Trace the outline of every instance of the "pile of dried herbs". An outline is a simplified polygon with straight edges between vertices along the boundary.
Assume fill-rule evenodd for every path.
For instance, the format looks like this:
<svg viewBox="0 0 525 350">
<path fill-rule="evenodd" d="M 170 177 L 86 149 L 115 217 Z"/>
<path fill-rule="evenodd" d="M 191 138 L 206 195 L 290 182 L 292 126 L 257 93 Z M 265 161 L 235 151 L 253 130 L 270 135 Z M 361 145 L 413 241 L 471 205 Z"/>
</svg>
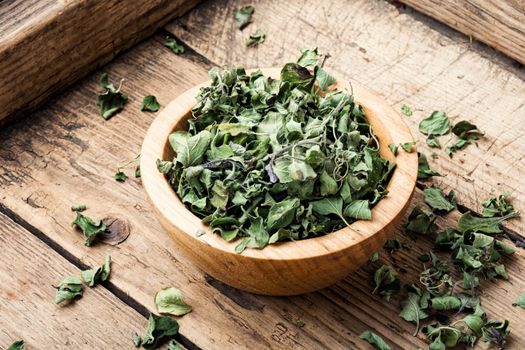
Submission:
<svg viewBox="0 0 525 350">
<path fill-rule="evenodd" d="M 172 186 L 185 205 L 227 241 L 241 238 L 235 250 L 240 253 L 246 248 L 262 248 L 269 244 L 285 240 L 296 240 L 323 235 L 342 228 L 358 219 L 371 220 L 371 209 L 386 193 L 386 184 L 394 166 L 379 155 L 379 145 L 362 107 L 356 103 L 350 93 L 328 89 L 337 81 L 321 67 L 327 57 L 318 54 L 317 49 L 303 50 L 297 62 L 287 64 L 282 68 L 279 80 L 266 77 L 259 70 L 249 74 L 242 68 L 221 71 L 210 69 L 211 85 L 200 90 L 190 119 L 188 131 L 176 131 L 168 138 L 176 155 L 173 161 L 158 161 L 159 170 L 166 174 Z"/>
</svg>

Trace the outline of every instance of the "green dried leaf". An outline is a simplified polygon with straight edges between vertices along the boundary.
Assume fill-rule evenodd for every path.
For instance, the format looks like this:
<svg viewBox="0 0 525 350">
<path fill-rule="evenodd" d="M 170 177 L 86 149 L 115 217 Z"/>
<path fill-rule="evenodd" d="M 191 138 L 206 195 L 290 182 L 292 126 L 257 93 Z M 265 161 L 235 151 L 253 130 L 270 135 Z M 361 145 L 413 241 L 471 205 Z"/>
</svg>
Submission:
<svg viewBox="0 0 525 350">
<path fill-rule="evenodd" d="M 515 306 L 518 306 L 524 309 L 525 309 L 525 293 L 521 295 L 516 302 L 511 305 Z"/>
<path fill-rule="evenodd" d="M 399 147 L 394 144 L 389 144 L 388 146 L 391 151 L 395 157 L 396 155 L 397 157 L 398 148 Z"/>
<path fill-rule="evenodd" d="M 373 294 L 378 294 L 388 301 L 389 301 L 392 295 L 400 291 L 400 281 L 397 273 L 394 268 L 388 265 L 383 265 L 375 271 L 374 276 L 374 287 Z"/>
<path fill-rule="evenodd" d="M 119 182 L 125 182 L 125 180 L 129 177 L 119 168 L 115 174 L 114 177 L 115 180 Z"/>
<path fill-rule="evenodd" d="M 204 130 L 193 136 L 191 136 L 187 131 L 176 131 L 169 136 L 169 141 L 176 154 L 176 158 L 175 159 L 185 167 L 196 165 L 201 163 L 208 147 L 211 141 L 211 132 Z"/>
<path fill-rule="evenodd" d="M 267 227 L 271 230 L 276 229 L 283 228 L 287 226 L 293 221 L 295 214 L 297 208 L 299 207 L 300 203 L 298 199 L 294 198 L 295 199 L 290 199 L 279 202 L 272 205 L 269 211 L 267 221 Z"/>
<path fill-rule="evenodd" d="M 108 280 L 110 274 L 111 268 L 111 258 L 108 254 L 103 265 L 95 269 L 84 270 L 81 274 L 84 281 L 89 287 L 93 287 L 97 283 L 99 283 Z"/>
<path fill-rule="evenodd" d="M 425 118 L 420 122 L 419 127 L 420 132 L 426 135 L 442 135 L 447 134 L 450 130 L 450 122 L 448 118 L 444 112 L 434 111 L 429 117 Z"/>
<path fill-rule="evenodd" d="M 434 135 L 431 135 L 427 137 L 426 142 L 429 147 L 436 148 L 441 148 L 441 145 L 438 137 Z"/>
<path fill-rule="evenodd" d="M 25 344 L 23 340 L 20 340 L 16 341 L 9 346 L 7 350 L 24 350 L 25 348 Z"/>
<path fill-rule="evenodd" d="M 61 280 L 59 285 L 56 287 L 57 291 L 55 298 L 55 303 L 58 304 L 66 300 L 70 300 L 76 297 L 81 297 L 83 293 L 83 287 L 81 279 L 77 276 L 64 276 Z"/>
<path fill-rule="evenodd" d="M 432 187 L 424 189 L 424 201 L 431 207 L 436 210 L 441 210 L 449 212 L 455 209 L 457 204 L 455 201 L 455 196 L 453 191 L 450 192 L 448 196 L 446 196 L 441 188 L 435 187 Z"/>
<path fill-rule="evenodd" d="M 155 304 L 159 313 L 163 315 L 178 316 L 182 316 L 192 311 L 192 307 L 186 304 L 183 299 L 180 290 L 174 287 L 165 287 L 155 294 Z"/>
<path fill-rule="evenodd" d="M 165 46 L 171 49 L 173 53 L 177 54 L 181 54 L 185 52 L 185 47 L 177 42 L 174 38 L 166 37 L 165 39 L 164 46 Z"/>
<path fill-rule="evenodd" d="M 408 105 L 404 104 L 403 104 L 401 108 L 401 113 L 405 115 L 406 116 L 412 116 L 413 113 L 411 109 Z"/>
<path fill-rule="evenodd" d="M 509 219 L 514 218 L 519 216 L 519 213 L 515 212 L 510 213 L 504 216 L 499 217 L 495 217 L 481 218 L 473 216 L 469 211 L 461 216 L 458 222 L 458 229 L 462 232 L 471 232 L 494 233 L 501 233 L 501 229 L 499 225 L 502 222 Z"/>
<path fill-rule="evenodd" d="M 336 83 L 336 79 L 319 66 L 316 66 L 315 73 L 315 78 L 320 88 L 324 91 L 325 91 L 332 85 Z"/>
<path fill-rule="evenodd" d="M 141 107 L 141 111 L 148 111 L 155 112 L 159 110 L 160 109 L 160 105 L 155 96 L 151 95 L 146 95 L 143 99 Z"/>
<path fill-rule="evenodd" d="M 454 125 L 451 131 L 461 139 L 470 140 L 476 140 L 480 137 L 484 135 L 484 133 L 478 129 L 475 125 L 465 120 L 463 120 Z"/>
<path fill-rule="evenodd" d="M 265 34 L 259 29 L 257 29 L 257 30 L 251 33 L 249 37 L 246 41 L 246 46 L 249 47 L 257 46 L 265 42 Z"/>
<path fill-rule="evenodd" d="M 344 213 L 345 217 L 350 217 L 355 219 L 368 220 L 372 220 L 372 215 L 371 211 L 369 207 L 369 200 L 354 200 L 345 208 Z"/>
<path fill-rule="evenodd" d="M 414 208 L 408 218 L 408 222 L 406 226 L 407 230 L 419 234 L 426 235 L 434 232 L 437 230 L 437 226 L 434 224 L 435 216 L 430 212 L 423 210 L 418 207 L 414 207 Z"/>
<path fill-rule="evenodd" d="M 132 340 L 135 347 L 140 347 L 142 343 L 142 338 L 135 332 L 133 332 L 132 336 Z"/>
<path fill-rule="evenodd" d="M 163 341 L 167 339 L 172 338 L 178 334 L 179 326 L 177 321 L 168 317 L 163 317 L 152 314 L 150 315 L 146 332 L 143 338 L 142 345 L 145 349 L 154 349 L 158 347 Z"/>
<path fill-rule="evenodd" d="M 241 30 L 245 28 L 251 21 L 252 16 L 255 10 L 256 9 L 252 6 L 245 6 L 240 9 L 236 11 L 234 16 L 236 23 L 237 27 Z"/>
<path fill-rule="evenodd" d="M 86 239 L 85 244 L 86 246 L 90 246 L 95 239 L 97 235 L 105 231 L 106 231 L 107 227 L 105 223 L 101 220 L 94 220 L 78 212 L 77 213 L 76 217 L 72 224 L 72 225 L 76 225 L 83 233 Z"/>
<path fill-rule="evenodd" d="M 426 319 L 429 315 L 423 310 L 420 304 L 421 302 L 421 296 L 416 293 L 410 292 L 408 296 L 407 300 L 405 300 L 403 308 L 399 315 L 407 321 L 416 323 L 416 329 L 414 333 L 415 337 L 419 331 L 420 320 Z"/>
<path fill-rule="evenodd" d="M 462 302 L 459 298 L 450 295 L 448 296 L 435 297 L 431 299 L 431 307 L 435 310 L 442 311 L 446 311 L 457 310 L 462 306 Z"/>
<path fill-rule="evenodd" d="M 415 141 L 410 141 L 412 142 L 407 142 L 400 144 L 400 145 L 404 151 L 408 153 L 412 153 L 414 151 L 414 147 L 416 143 Z"/>
<path fill-rule="evenodd" d="M 183 350 L 181 345 L 175 340 L 170 340 L 169 344 L 168 342 L 167 350 Z"/>
<path fill-rule="evenodd" d="M 100 113 L 105 120 L 107 120 L 117 113 L 122 110 L 128 99 L 127 95 L 126 95 L 120 91 L 123 81 L 123 78 L 120 82 L 120 86 L 117 88 L 112 84 L 108 80 L 108 73 L 102 73 L 100 80 L 100 85 L 105 89 L 102 93 L 98 95 L 97 100 L 97 104 L 100 110 Z"/>
<path fill-rule="evenodd" d="M 421 180 L 425 180 L 430 178 L 434 176 L 442 176 L 438 172 L 430 168 L 426 157 L 423 153 L 419 152 L 418 153 L 418 179 Z"/>
<path fill-rule="evenodd" d="M 365 330 L 360 336 L 361 339 L 366 340 L 369 344 L 373 345 L 375 349 L 380 350 L 391 350 L 391 348 L 380 336 L 375 333 L 368 330 Z"/>
<path fill-rule="evenodd" d="M 482 216 L 485 217 L 503 216 L 514 212 L 514 208 L 512 204 L 508 202 L 508 196 L 510 195 L 507 191 L 498 197 L 492 196 L 482 202 L 483 209 Z"/>
</svg>

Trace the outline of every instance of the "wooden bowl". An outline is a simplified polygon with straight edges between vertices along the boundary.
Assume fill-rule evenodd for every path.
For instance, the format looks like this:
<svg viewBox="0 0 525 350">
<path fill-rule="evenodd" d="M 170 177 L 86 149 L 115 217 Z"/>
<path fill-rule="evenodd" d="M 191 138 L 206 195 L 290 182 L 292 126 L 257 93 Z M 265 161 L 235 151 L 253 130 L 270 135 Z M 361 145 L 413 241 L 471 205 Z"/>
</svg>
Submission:
<svg viewBox="0 0 525 350">
<path fill-rule="evenodd" d="M 265 295 L 294 295 L 314 291 L 328 286 L 342 279 L 365 263 L 374 252 L 380 250 L 405 213 L 415 187 L 418 167 L 417 152 L 407 153 L 401 150 L 395 158 L 387 145 L 412 141 L 413 137 L 399 114 L 395 112 L 380 98 L 357 84 L 352 84 L 355 98 L 364 108 L 369 121 L 380 141 L 380 155 L 398 164 L 388 185 L 389 194 L 372 209 L 372 221 L 357 221 L 345 228 L 321 237 L 269 245 L 263 249 L 246 249 L 241 255 L 234 252 L 235 243 L 229 243 L 213 232 L 186 208 L 156 166 L 156 159 L 172 160 L 174 155 L 168 140 L 169 134 L 176 130 L 187 130 L 186 121 L 191 114 L 199 88 L 211 83 L 207 82 L 187 91 L 167 105 L 150 126 L 143 143 L 141 154 L 141 169 L 143 185 L 149 200 L 163 228 L 201 269 L 216 279 L 242 290 Z M 279 78 L 280 69 L 262 69 L 264 75 Z M 338 89 L 347 90 L 350 84 L 343 80 L 338 80 Z M 196 232 L 202 229 L 207 233 L 196 238 Z"/>
</svg>

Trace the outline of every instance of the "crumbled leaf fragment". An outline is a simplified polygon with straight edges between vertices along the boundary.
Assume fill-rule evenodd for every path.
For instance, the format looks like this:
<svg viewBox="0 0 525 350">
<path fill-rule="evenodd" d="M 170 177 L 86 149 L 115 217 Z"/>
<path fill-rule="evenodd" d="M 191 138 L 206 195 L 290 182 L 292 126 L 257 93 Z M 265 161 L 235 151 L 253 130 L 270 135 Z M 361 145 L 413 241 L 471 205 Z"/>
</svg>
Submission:
<svg viewBox="0 0 525 350">
<path fill-rule="evenodd" d="M 174 38 L 168 37 L 166 37 L 163 45 L 171 49 L 173 53 L 177 54 L 181 54 L 185 52 L 185 47 L 177 42 Z"/>
<path fill-rule="evenodd" d="M 146 95 L 143 99 L 141 107 L 141 111 L 146 111 L 155 112 L 159 110 L 160 109 L 160 105 L 155 96 L 151 95 Z"/>
<path fill-rule="evenodd" d="M 75 204 L 77 205 L 72 205 L 71 208 L 72 211 L 81 212 L 85 210 L 86 210 L 86 205 L 84 204 Z"/>
<path fill-rule="evenodd" d="M 397 273 L 394 268 L 388 265 L 383 265 L 375 271 L 374 276 L 374 287 L 373 294 L 378 294 L 388 301 L 389 301 L 392 295 L 400 291 L 400 281 Z"/>
<path fill-rule="evenodd" d="M 436 231 L 437 227 L 434 223 L 436 217 L 430 212 L 424 210 L 418 207 L 414 207 L 408 218 L 408 222 L 406 226 L 407 230 L 418 234 L 425 235 L 432 233 Z"/>
<path fill-rule="evenodd" d="M 365 340 L 370 344 L 377 350 L 391 350 L 391 348 L 380 336 L 373 332 L 368 330 L 365 330 L 360 336 L 361 339 Z"/>
<path fill-rule="evenodd" d="M 241 30 L 245 28 L 251 21 L 252 16 L 255 10 L 256 9 L 252 6 L 245 6 L 235 12 L 235 15 L 234 15 L 237 27 Z"/>
<path fill-rule="evenodd" d="M 119 182 L 125 182 L 128 177 L 121 169 L 118 169 L 114 176 L 114 179 Z"/>
<path fill-rule="evenodd" d="M 514 212 L 514 208 L 512 204 L 511 204 L 508 199 L 509 194 L 510 193 L 506 192 L 498 196 L 490 196 L 487 200 L 482 201 L 482 205 L 483 209 L 482 214 L 483 217 L 493 217 L 497 216 L 498 217 L 507 215 Z"/>
<path fill-rule="evenodd" d="M 106 224 L 101 220 L 94 220 L 78 212 L 77 213 L 76 217 L 72 224 L 79 228 L 83 233 L 86 239 L 85 244 L 86 246 L 90 246 L 95 239 L 97 235 L 107 230 Z"/>
<path fill-rule="evenodd" d="M 160 290 L 155 296 L 155 302 L 158 312 L 163 315 L 182 316 L 192 311 L 192 307 L 186 304 L 183 299 L 180 290 L 174 287 L 165 287 Z"/>
<path fill-rule="evenodd" d="M 412 116 L 413 113 L 411 109 L 408 105 L 404 104 L 403 104 L 401 108 L 401 113 L 406 116 Z"/>
<path fill-rule="evenodd" d="M 132 340 L 135 347 L 140 347 L 142 343 L 142 338 L 135 332 L 133 332 L 132 335 Z"/>
<path fill-rule="evenodd" d="M 58 304 L 64 301 L 68 300 L 72 300 L 73 298 L 82 296 L 83 292 L 83 286 L 80 277 L 76 276 L 63 276 L 58 286 L 56 287 L 57 291 L 55 298 L 55 303 Z"/>
<path fill-rule="evenodd" d="M 121 92 L 121 88 L 123 81 L 121 79 L 120 85 L 117 89 L 113 84 L 109 83 L 107 73 L 102 73 L 100 80 L 100 85 L 105 89 L 102 93 L 98 95 L 97 100 L 97 104 L 100 110 L 100 113 L 105 120 L 107 120 L 117 113 L 122 110 L 128 99 L 127 95 Z"/>
<path fill-rule="evenodd" d="M 515 303 L 511 304 L 514 306 L 518 306 L 524 309 L 525 309 L 525 294 L 522 294 Z"/>
<path fill-rule="evenodd" d="M 25 349 L 25 345 L 24 340 L 19 340 L 14 342 L 6 349 L 9 350 L 23 350 Z"/>
<path fill-rule="evenodd" d="M 442 176 L 438 172 L 430 168 L 426 157 L 424 153 L 418 152 L 418 179 L 421 180 L 426 180 L 434 176 Z"/>
<path fill-rule="evenodd" d="M 411 142 L 407 142 L 400 144 L 403 150 L 408 153 L 412 153 L 414 151 L 414 147 L 416 143 L 415 141 L 409 141 Z"/>
<path fill-rule="evenodd" d="M 158 347 L 164 341 L 171 338 L 175 337 L 178 333 L 179 325 L 177 321 L 169 317 L 162 316 L 158 316 L 154 314 L 150 314 L 147 328 L 142 340 L 142 344 L 143 348 L 148 349 L 154 349 Z"/>
<path fill-rule="evenodd" d="M 170 340 L 167 347 L 167 350 L 183 350 L 181 345 L 175 340 Z"/>
<path fill-rule="evenodd" d="M 90 269 L 82 271 L 81 275 L 85 283 L 90 287 L 96 286 L 95 284 L 108 280 L 110 274 L 111 268 L 111 258 L 108 254 L 105 259 L 105 263 L 99 267 L 95 269 Z"/>
<path fill-rule="evenodd" d="M 251 33 L 246 41 L 246 46 L 248 47 L 252 47 L 257 46 L 263 43 L 264 43 L 266 35 L 265 34 L 262 30 L 258 29 L 257 30 Z"/>
</svg>

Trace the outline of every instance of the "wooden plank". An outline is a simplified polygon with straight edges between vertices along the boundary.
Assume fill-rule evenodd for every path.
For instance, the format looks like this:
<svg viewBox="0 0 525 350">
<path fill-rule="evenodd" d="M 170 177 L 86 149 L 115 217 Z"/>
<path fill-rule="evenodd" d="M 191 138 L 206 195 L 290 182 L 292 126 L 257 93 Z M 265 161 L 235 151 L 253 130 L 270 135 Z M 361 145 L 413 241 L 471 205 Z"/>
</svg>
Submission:
<svg viewBox="0 0 525 350">
<path fill-rule="evenodd" d="M 170 23 L 166 28 L 201 54 L 220 66 L 244 65 L 250 68 L 277 66 L 297 58 L 300 48 L 318 46 L 321 52 L 328 52 L 333 56 L 325 63 L 328 69 L 343 78 L 356 81 L 380 94 L 398 111 L 405 102 L 415 110 L 414 115 L 406 118 L 418 143 L 418 147 L 428 155 L 435 150 L 439 154 L 439 158 L 430 165 L 448 176 L 436 179 L 436 183 L 448 190 L 455 189 L 462 204 L 474 211 L 480 211 L 480 202 L 492 192 L 498 193 L 509 191 L 517 208 L 525 208 L 525 187 L 522 180 L 525 169 L 525 128 L 523 122 L 525 111 L 523 96 L 525 89 L 525 70 L 517 68 L 507 59 L 489 49 L 470 44 L 451 30 L 417 14 L 399 12 L 394 5 L 383 1 L 329 1 L 320 3 L 308 0 L 302 2 L 256 1 L 233 4 L 222 1 L 204 3 L 180 20 Z M 452 160 L 442 151 L 430 148 L 425 143 L 425 136 L 418 132 L 418 122 L 434 110 L 444 110 L 455 121 L 468 118 L 486 132 L 486 137 L 456 154 Z M 249 3 L 255 6 L 254 22 L 242 32 L 236 29 L 233 17 L 236 8 Z M 258 48 L 245 48 L 244 43 L 247 34 L 259 27 L 266 33 L 266 42 Z M 506 228 L 521 233 L 525 232 L 525 216 L 517 220 L 504 224 Z M 454 143 L 453 137 L 446 136 L 441 139 L 443 146 Z"/>
<path fill-rule="evenodd" d="M 0 279 L 2 283 L 0 287 L 0 348 L 5 349 L 14 341 L 24 339 L 27 349 L 85 349 L 132 348 L 131 335 L 133 331 L 143 332 L 147 322 L 144 317 L 118 299 L 101 285 L 91 289 L 85 285 L 84 296 L 71 303 L 56 305 L 54 299 L 56 291 L 52 286 L 57 284 L 63 275 L 79 275 L 81 271 L 26 230 L 0 212 L 0 267 Z M 112 275 L 119 275 L 121 271 L 119 261 L 114 261 Z"/>
<path fill-rule="evenodd" d="M 0 125 L 8 117 L 12 119 L 36 107 L 46 101 L 49 97 L 101 65 L 110 61 L 121 51 L 136 44 L 156 30 L 170 19 L 183 13 L 196 4 L 198 0 L 135 0 L 132 7 L 126 1 L 93 1 L 77 0 L 69 1 L 7 0 L 0 2 L 0 78 Z"/>
<path fill-rule="evenodd" d="M 276 298 L 251 295 L 224 285 L 197 270 L 161 229 L 144 197 L 139 181 L 131 178 L 121 185 L 112 179 L 116 167 L 135 157 L 147 128 L 156 114 L 139 112 L 140 101 L 145 94 L 155 94 L 162 104 L 170 100 L 195 83 L 205 80 L 208 63 L 204 58 L 190 54 L 176 56 L 162 46 L 160 36 L 156 41 L 150 40 L 124 55 L 106 68 L 112 79 L 126 77 L 124 91 L 130 92 L 130 101 L 123 112 L 106 122 L 101 119 L 94 101 L 98 75 L 90 77 L 28 119 L 0 132 L 4 147 L 0 148 L 0 203 L 14 211 L 30 224 L 42 231 L 82 262 L 93 266 L 109 252 L 119 264 L 119 273 L 112 276 L 112 282 L 136 301 L 154 311 L 152 296 L 161 286 L 172 285 L 178 286 L 195 310 L 181 319 L 181 333 L 201 348 L 234 347 L 241 349 L 304 349 L 319 348 L 342 349 L 366 349 L 368 345 L 357 337 L 366 329 L 371 329 L 388 339 L 395 349 L 424 348 L 426 343 L 422 337 L 412 338 L 413 325 L 397 317 L 403 294 L 389 303 L 371 294 L 371 275 L 377 266 L 366 266 L 340 283 L 319 292 L 294 297 Z M 89 248 L 83 246 L 83 238 L 69 225 L 74 215 L 68 209 L 70 205 L 81 201 L 88 205 L 87 215 L 97 218 L 109 214 L 130 223 L 131 233 L 127 241 L 115 248 L 100 244 Z M 519 314 L 510 305 L 523 288 L 523 278 L 518 274 L 523 268 L 522 251 L 509 268 L 513 284 L 490 284 L 484 289 L 494 303 L 487 306 L 492 315 L 510 318 L 515 331 L 524 326 Z M 430 241 L 420 240 L 411 252 L 398 252 L 395 265 L 408 271 L 401 276 L 404 283 L 414 281 L 421 266 L 416 257 L 430 248 Z M 397 228 L 398 236 L 406 242 L 403 226 Z M 300 320 L 306 324 L 301 329 L 294 324 Z M 415 202 L 422 202 L 419 190 Z M 517 341 L 523 339 L 517 330 Z"/>
<path fill-rule="evenodd" d="M 465 34 L 481 41 L 504 53 L 520 62 L 525 64 L 525 2 L 518 0 L 493 1 L 487 0 L 456 0 L 437 3 L 431 0 L 399 0 L 411 7 L 440 21 Z"/>
<path fill-rule="evenodd" d="M 154 311 L 153 296 L 162 286 L 171 285 L 178 286 L 195 310 L 181 320 L 181 333 L 198 346 L 204 348 L 214 348 L 217 343 L 229 347 L 249 348 L 255 344 L 260 347 L 286 348 L 293 344 L 297 347 L 312 348 L 321 344 L 335 348 L 352 344 L 355 340 L 330 329 L 336 326 L 330 321 L 319 324 L 316 329 L 300 330 L 293 324 L 300 314 L 304 322 L 316 324 L 317 314 L 306 304 L 295 307 L 281 301 L 276 306 L 273 301 L 233 290 L 204 275 L 185 257 L 183 253 L 162 230 L 147 202 L 138 179 L 131 178 L 124 184 L 115 182 L 113 175 L 117 167 L 134 158 L 139 151 L 144 134 L 155 114 L 140 112 L 140 102 L 145 94 L 155 94 L 161 103 L 165 103 L 196 83 L 207 79 L 207 68 L 196 55 L 177 56 L 162 45 L 163 38 L 159 36 L 156 41 L 150 40 L 124 55 L 106 69 L 112 79 L 127 78 L 123 91 L 130 92 L 130 101 L 123 112 L 106 122 L 100 117 L 95 102 L 95 93 L 98 89 L 98 74 L 84 81 L 31 117 L 0 132 L 4 146 L 0 151 L 0 202 L 43 232 L 84 263 L 94 266 L 109 251 L 114 259 L 122 264 L 122 274 L 113 276 L 112 283 L 149 309 Z M 95 246 L 90 248 L 83 246 L 83 237 L 69 225 L 75 215 L 68 208 L 75 202 L 84 202 L 88 207 L 86 215 L 99 218 L 108 214 L 129 222 L 131 233 L 126 242 L 117 247 Z M 400 340 L 401 344 L 411 346 L 415 344 L 412 340 Z M 331 314 L 337 314 L 337 306 L 331 305 Z M 67 138 L 68 131 L 73 131 L 73 138 Z M 343 327 L 338 324 L 337 329 L 343 332 Z"/>
</svg>

